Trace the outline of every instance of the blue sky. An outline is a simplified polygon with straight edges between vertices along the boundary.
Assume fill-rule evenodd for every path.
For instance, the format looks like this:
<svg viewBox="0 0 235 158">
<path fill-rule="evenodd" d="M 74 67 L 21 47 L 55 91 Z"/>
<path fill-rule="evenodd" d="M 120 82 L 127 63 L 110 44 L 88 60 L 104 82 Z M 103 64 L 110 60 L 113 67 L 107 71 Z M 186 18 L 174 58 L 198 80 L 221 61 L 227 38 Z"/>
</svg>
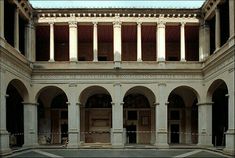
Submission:
<svg viewBox="0 0 235 158">
<path fill-rule="evenodd" d="M 206 0 L 100 0 L 102 1 L 96 0 L 47 0 L 29 0 L 33 7 L 36 8 L 109 8 L 107 7 L 116 8 L 200 8 L 204 2 Z"/>
</svg>

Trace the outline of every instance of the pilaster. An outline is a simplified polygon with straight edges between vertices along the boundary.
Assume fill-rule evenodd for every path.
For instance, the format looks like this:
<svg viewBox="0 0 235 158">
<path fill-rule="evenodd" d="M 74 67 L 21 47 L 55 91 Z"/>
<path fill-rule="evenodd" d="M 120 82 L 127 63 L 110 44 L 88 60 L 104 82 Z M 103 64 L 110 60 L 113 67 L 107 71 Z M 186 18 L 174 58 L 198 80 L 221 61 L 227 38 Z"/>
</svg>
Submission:
<svg viewBox="0 0 235 158">
<path fill-rule="evenodd" d="M 38 122 L 37 117 L 37 103 L 29 103 L 23 102 L 24 108 L 24 147 L 33 147 L 38 145 L 38 133 L 37 126 Z"/>
<path fill-rule="evenodd" d="M 157 23 L 157 41 L 156 39 L 157 43 L 157 61 L 165 61 L 165 25 L 166 23 L 162 21 L 161 21 Z"/>
<path fill-rule="evenodd" d="M 6 99 L 7 95 L 3 92 L 6 92 L 6 84 L 4 83 L 5 79 L 5 71 L 4 69 L 0 67 L 0 91 L 1 89 L 0 98 L 0 153 L 8 152 L 10 151 L 9 144 L 9 134 L 6 128 Z"/>
<path fill-rule="evenodd" d="M 123 103 L 121 97 L 121 83 L 114 83 L 114 98 L 112 104 L 112 141 L 111 139 L 112 147 L 115 148 L 122 148 L 124 146 L 123 133 Z"/>
<path fill-rule="evenodd" d="M 75 63 L 78 59 L 77 57 L 78 45 L 78 39 L 77 41 L 78 36 L 77 31 L 77 22 L 69 22 L 69 55 L 70 61 L 75 61 Z"/>
<path fill-rule="evenodd" d="M 157 148 L 167 148 L 169 147 L 168 140 L 167 136 L 168 136 L 167 118 L 167 109 L 168 101 L 167 103 L 166 84 L 164 83 L 159 83 L 158 85 L 158 89 L 157 93 L 159 97 L 158 98 L 159 103 L 155 103 L 156 108 L 155 111 L 155 118 L 156 136 L 156 140 L 155 144 Z"/>
<path fill-rule="evenodd" d="M 205 102 L 207 103 L 200 103 L 196 104 L 198 105 L 198 146 L 205 146 L 210 147 L 214 146 L 212 144 L 212 104 L 214 103 L 210 102 L 209 103 Z"/>
</svg>

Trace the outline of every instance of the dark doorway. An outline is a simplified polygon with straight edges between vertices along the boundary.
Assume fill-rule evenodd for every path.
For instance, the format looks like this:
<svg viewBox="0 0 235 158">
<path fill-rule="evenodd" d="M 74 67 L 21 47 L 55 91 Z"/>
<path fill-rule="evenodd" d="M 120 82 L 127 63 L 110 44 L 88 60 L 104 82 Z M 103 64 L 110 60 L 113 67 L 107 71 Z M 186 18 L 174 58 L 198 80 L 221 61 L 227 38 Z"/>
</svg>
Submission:
<svg viewBox="0 0 235 158">
<path fill-rule="evenodd" d="M 179 143 L 179 124 L 171 124 L 171 143 Z"/>
<path fill-rule="evenodd" d="M 132 143 L 137 143 L 136 140 L 136 125 L 131 125 L 127 126 L 127 133 L 128 139 L 129 141 L 127 142 Z"/>
<path fill-rule="evenodd" d="M 62 124 L 61 125 L 61 143 L 64 144 L 68 137 L 68 124 L 66 123 Z"/>
</svg>

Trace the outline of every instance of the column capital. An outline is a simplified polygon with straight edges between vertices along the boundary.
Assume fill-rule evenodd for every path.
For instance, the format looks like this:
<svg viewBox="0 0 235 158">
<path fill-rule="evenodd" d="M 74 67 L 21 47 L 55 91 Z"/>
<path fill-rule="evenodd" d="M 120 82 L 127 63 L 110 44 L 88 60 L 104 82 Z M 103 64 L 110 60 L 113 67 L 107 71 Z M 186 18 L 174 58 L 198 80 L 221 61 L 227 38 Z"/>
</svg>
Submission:
<svg viewBox="0 0 235 158">
<path fill-rule="evenodd" d="M 98 23 L 97 21 L 93 21 L 92 24 L 93 22 L 93 26 L 97 27 Z"/>
<path fill-rule="evenodd" d="M 140 22 L 139 20 L 137 23 L 138 26 L 141 26 L 142 24 L 141 20 Z"/>
<path fill-rule="evenodd" d="M 113 23 L 113 27 L 121 28 L 121 26 L 122 22 L 118 21 L 114 21 Z"/>
<path fill-rule="evenodd" d="M 180 22 L 181 26 L 185 26 L 186 24 L 186 22 L 181 22 L 181 24 Z"/>
<path fill-rule="evenodd" d="M 70 27 L 77 27 L 77 22 L 75 21 L 70 21 L 68 22 L 69 26 Z"/>
<path fill-rule="evenodd" d="M 49 25 L 54 25 L 54 22 L 48 22 Z"/>
<path fill-rule="evenodd" d="M 28 102 L 22 102 L 23 105 L 34 106 L 38 106 L 39 104 L 40 103 Z"/>
<path fill-rule="evenodd" d="M 111 102 L 112 106 L 115 106 L 115 104 L 120 104 L 122 107 L 124 104 L 124 102 L 117 103 L 113 102 Z"/>
<path fill-rule="evenodd" d="M 156 102 L 152 104 L 154 105 L 152 106 L 159 106 L 161 104 Z"/>
<path fill-rule="evenodd" d="M 157 27 L 160 28 L 165 28 L 166 22 L 164 21 L 160 21 L 158 22 L 157 23 Z"/>
<path fill-rule="evenodd" d="M 200 106 L 212 106 L 214 102 L 203 102 L 205 103 L 201 102 L 203 103 L 198 103 L 195 105 Z"/>
</svg>

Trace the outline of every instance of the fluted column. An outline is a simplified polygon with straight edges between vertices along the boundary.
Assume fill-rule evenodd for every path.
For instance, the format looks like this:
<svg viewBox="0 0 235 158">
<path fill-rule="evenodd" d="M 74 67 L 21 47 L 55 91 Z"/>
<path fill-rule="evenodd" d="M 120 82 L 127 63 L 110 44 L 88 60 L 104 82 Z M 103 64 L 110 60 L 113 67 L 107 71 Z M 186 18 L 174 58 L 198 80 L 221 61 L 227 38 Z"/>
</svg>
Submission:
<svg viewBox="0 0 235 158">
<path fill-rule="evenodd" d="M 122 43 L 121 38 L 121 22 L 116 21 L 116 22 L 113 23 L 113 35 L 114 33 L 113 37 L 114 35 L 113 40 L 114 38 L 113 43 L 114 43 L 113 45 L 114 51 L 113 49 L 114 55 L 114 61 L 116 62 L 120 62 L 121 60 L 121 50 L 122 52 L 121 48 L 122 50 L 121 43 Z"/>
<path fill-rule="evenodd" d="M 50 25 L 50 55 L 49 59 L 50 57 L 49 62 L 54 62 L 55 61 L 54 58 L 54 23 L 49 23 Z"/>
<path fill-rule="evenodd" d="M 69 22 L 69 60 L 71 61 L 75 61 L 75 63 L 78 59 L 77 57 L 78 45 L 78 41 L 77 37 L 78 39 L 77 28 L 77 22 Z"/>
<path fill-rule="evenodd" d="M 212 104 L 214 103 L 200 103 L 196 104 L 198 105 L 198 145 L 201 146 L 213 146 L 212 143 Z"/>
<path fill-rule="evenodd" d="M 220 30 L 221 32 L 220 27 L 220 9 L 217 7 L 215 10 L 215 18 L 216 16 L 215 25 L 215 46 L 216 50 L 220 48 L 221 43 Z"/>
<path fill-rule="evenodd" d="M 31 146 L 30 147 L 38 145 L 38 137 L 37 122 L 38 124 L 37 115 L 37 103 L 25 103 L 25 102 L 23 103 L 24 107 L 24 146 L 27 147 Z"/>
<path fill-rule="evenodd" d="M 0 37 L 3 38 L 4 38 L 4 0 L 0 0 Z"/>
<path fill-rule="evenodd" d="M 97 62 L 98 60 L 98 42 L 97 27 L 97 22 L 93 22 L 93 62 Z"/>
<path fill-rule="evenodd" d="M 181 53 L 181 57 L 180 61 L 186 61 L 185 58 L 185 22 L 182 22 L 181 25 L 180 29 L 181 31 L 180 30 L 181 34 L 180 40 L 181 44 L 181 52 L 180 55 Z"/>
<path fill-rule="evenodd" d="M 161 22 L 163 21 L 157 23 L 157 61 L 165 61 L 165 22 Z"/>
<path fill-rule="evenodd" d="M 18 51 L 19 49 L 19 9 L 17 8 L 15 9 L 14 18 L 14 46 Z"/>
<path fill-rule="evenodd" d="M 141 29 L 141 24 L 143 23 L 139 22 L 137 24 L 137 61 L 141 62 L 142 60 L 142 44 Z"/>
</svg>

